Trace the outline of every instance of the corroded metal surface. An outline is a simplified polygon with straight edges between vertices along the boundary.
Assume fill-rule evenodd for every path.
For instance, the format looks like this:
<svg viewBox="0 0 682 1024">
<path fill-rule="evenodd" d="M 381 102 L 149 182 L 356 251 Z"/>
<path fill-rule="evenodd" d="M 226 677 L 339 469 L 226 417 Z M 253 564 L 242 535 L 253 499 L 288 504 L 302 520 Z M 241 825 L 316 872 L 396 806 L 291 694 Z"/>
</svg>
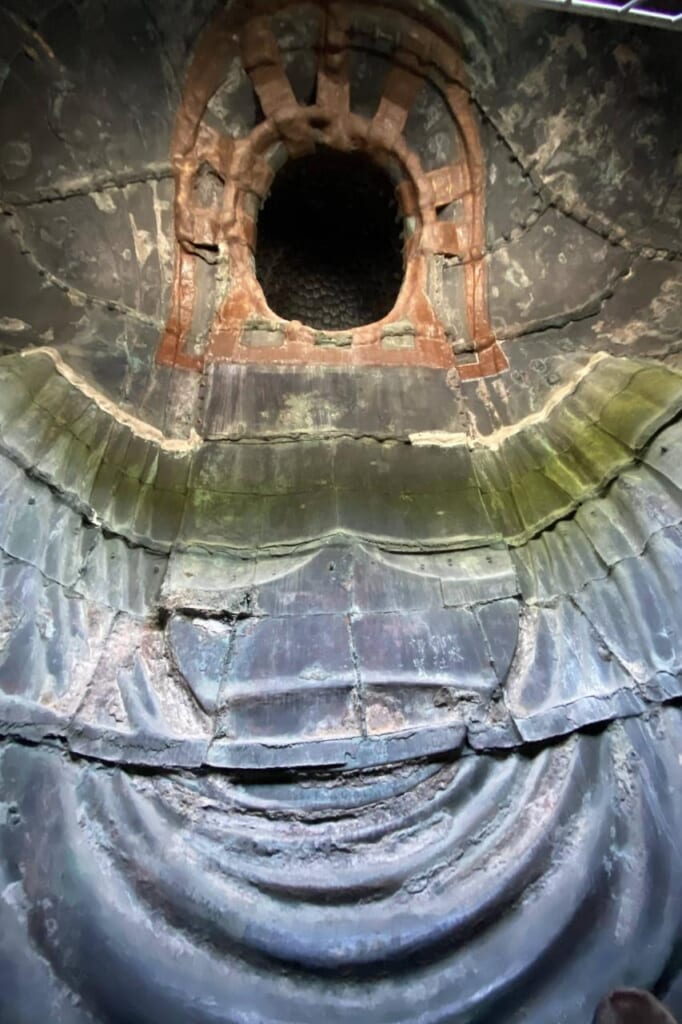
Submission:
<svg viewBox="0 0 682 1024">
<path fill-rule="evenodd" d="M 318 1022 L 321 1010 L 334 1021 L 431 1021 L 509 1020 L 509 1007 L 523 1007 L 523 1021 L 588 1021 L 603 991 L 617 979 L 656 974 L 680 935 L 679 849 L 667 836 L 679 832 L 679 802 L 667 787 L 680 755 L 679 712 L 671 709 L 649 725 L 633 719 L 599 735 L 578 737 L 521 760 L 481 757 L 367 775 L 245 785 L 218 775 L 197 778 L 115 773 L 66 759 L 58 752 L 6 745 L 2 757 L 3 783 L 13 800 L 3 843 L 4 869 L 10 877 L 2 942 L 14 957 L 17 1005 L 35 1004 L 39 1021 L 53 990 L 69 988 L 79 994 L 80 1006 L 64 1008 L 57 1020 L 211 1021 Z"/>
<path fill-rule="evenodd" d="M 368 10 L 366 5 L 276 3 L 230 7 L 206 27 L 189 70 L 174 135 L 172 155 L 176 183 L 175 227 L 178 244 L 170 319 L 157 357 L 161 363 L 197 370 L 214 361 L 428 366 L 452 369 L 457 363 L 445 329 L 428 300 L 428 277 L 434 273 L 434 255 L 457 257 L 464 274 L 468 347 L 479 356 L 458 370 L 465 379 L 498 372 L 508 365 L 493 336 L 488 313 L 486 268 L 484 262 L 485 169 L 478 123 L 469 97 L 458 43 L 425 24 L 411 20 L 390 5 Z M 307 324 L 282 320 L 269 308 L 252 266 L 257 233 L 254 211 L 266 195 L 281 161 L 312 152 L 316 146 L 365 153 L 392 172 L 406 228 L 404 282 L 393 310 L 374 325 L 354 328 L 348 345 L 316 345 L 317 332 Z M 217 310 L 205 353 L 191 355 L 186 351 L 196 303 L 196 254 L 220 253 L 228 265 L 227 294 Z M 231 87 L 236 75 L 250 78 L 258 100 L 250 133 L 235 138 L 217 128 L 211 101 L 225 86 Z M 449 119 L 440 153 L 432 167 L 404 135 L 419 96 L 429 90 L 427 102 L 444 104 Z M 360 53 L 371 69 L 372 54 L 385 78 L 371 118 L 352 110 L 353 60 Z M 308 59 L 315 69 L 314 102 L 299 103 L 288 75 Z M 196 198 L 197 180 L 208 166 L 220 182 L 211 206 Z M 249 345 L 247 333 L 256 325 L 277 339 L 265 347 Z M 411 345 L 388 345 L 397 325 L 413 339 Z M 303 20 L 311 34 L 302 40 L 294 27 Z M 286 63 L 275 28 L 289 48 Z M 390 51 L 377 40 L 395 39 Z"/>
<path fill-rule="evenodd" d="M 681 306 L 678 59 L 659 37 L 497 4 L 260 5 L 84 3 L 73 16 L 35 0 L 29 13 L 4 13 L 7 72 L 0 97 L 0 169 L 4 199 L 0 382 L 0 1024 L 81 1024 L 381 1022 L 385 1024 L 586 1024 L 652 1001 L 627 995 L 603 1002 L 611 988 L 652 988 L 678 1017 L 682 1014 L 679 785 L 682 760 L 682 378 L 678 355 Z M 425 241 L 425 221 L 452 233 L 427 202 L 420 229 L 429 272 L 422 280 L 433 336 L 399 319 L 363 366 L 359 344 L 315 346 L 302 327 L 251 319 L 249 358 L 237 356 L 252 305 L 234 315 L 234 287 L 258 304 L 251 253 L 257 208 L 240 193 L 262 196 L 272 173 L 253 141 L 276 140 L 296 154 L 320 131 L 327 145 L 350 146 L 353 125 L 364 148 L 379 117 L 380 139 L 415 156 L 420 188 L 453 198 L 475 170 L 480 205 L 467 230 L 481 232 L 480 253 L 463 260 Z M 473 165 L 452 158 L 453 118 L 443 74 L 467 92 L 454 120 L 469 124 Z M 221 216 L 192 217 L 214 188 L 209 162 L 234 192 Z M 476 263 L 486 331 L 477 335 L 470 278 Z M 314 365 L 276 356 L 311 347 L 333 356 Z M 494 332 L 498 373 L 477 375 Z M 423 344 L 447 348 L 447 360 L 424 359 Z M 320 107 L 330 114 L 322 127 L 307 115 Z M 155 356 L 172 337 L 168 366 Z M 253 160 L 234 173 L 239 148 Z"/>
</svg>

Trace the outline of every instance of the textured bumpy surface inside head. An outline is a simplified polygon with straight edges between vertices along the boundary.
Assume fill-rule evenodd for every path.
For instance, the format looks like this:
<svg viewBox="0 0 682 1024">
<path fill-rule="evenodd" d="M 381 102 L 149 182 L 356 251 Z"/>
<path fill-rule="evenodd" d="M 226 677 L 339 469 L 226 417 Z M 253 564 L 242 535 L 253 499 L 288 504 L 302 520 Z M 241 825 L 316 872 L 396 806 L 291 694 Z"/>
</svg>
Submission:
<svg viewBox="0 0 682 1024">
<path fill-rule="evenodd" d="M 387 174 L 367 157 L 325 149 L 290 162 L 277 175 L 259 216 L 256 261 L 259 280 L 271 309 L 285 319 L 299 321 L 321 330 L 344 331 L 380 320 L 390 312 L 396 302 L 403 277 L 402 224 L 393 184 Z"/>
</svg>

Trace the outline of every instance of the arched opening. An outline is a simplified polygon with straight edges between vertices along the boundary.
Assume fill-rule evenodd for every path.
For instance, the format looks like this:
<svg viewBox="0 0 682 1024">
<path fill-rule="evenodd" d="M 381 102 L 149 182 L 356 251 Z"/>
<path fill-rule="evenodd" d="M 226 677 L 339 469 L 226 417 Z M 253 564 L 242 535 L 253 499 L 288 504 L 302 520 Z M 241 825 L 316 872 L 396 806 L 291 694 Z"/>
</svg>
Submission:
<svg viewBox="0 0 682 1024">
<path fill-rule="evenodd" d="M 259 215 L 256 260 L 257 276 L 271 310 L 286 320 L 298 320 L 318 330 L 343 331 L 380 321 L 394 308 L 404 274 L 402 220 L 391 176 L 369 157 L 359 152 L 346 153 L 323 146 L 311 154 L 289 161 L 278 173 Z"/>
</svg>

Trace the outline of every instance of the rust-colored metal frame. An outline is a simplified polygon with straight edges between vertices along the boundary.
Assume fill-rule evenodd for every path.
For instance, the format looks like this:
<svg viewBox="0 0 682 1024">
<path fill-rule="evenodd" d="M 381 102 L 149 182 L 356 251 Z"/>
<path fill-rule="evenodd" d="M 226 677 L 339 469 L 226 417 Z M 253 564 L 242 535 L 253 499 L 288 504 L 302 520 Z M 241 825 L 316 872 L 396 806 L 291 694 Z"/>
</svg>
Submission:
<svg viewBox="0 0 682 1024">
<path fill-rule="evenodd" d="M 188 76 L 173 138 L 172 159 L 176 181 L 175 224 L 177 247 L 171 311 L 157 357 L 160 363 L 198 371 L 212 361 L 428 366 L 457 369 L 464 380 L 499 373 L 509 365 L 489 326 L 485 256 L 485 165 L 478 127 L 464 79 L 459 47 L 441 28 L 406 17 L 399 2 L 376 5 L 372 10 L 401 20 L 401 35 L 375 116 L 370 121 L 350 110 L 349 47 L 354 3 L 315 3 L 322 22 L 315 103 L 302 107 L 293 92 L 271 24 L 272 14 L 297 4 L 295 0 L 267 0 L 263 3 L 232 5 L 218 15 L 202 34 Z M 398 174 L 397 197 L 410 234 L 405 243 L 405 278 L 394 309 L 382 321 L 352 330 L 352 345 L 325 344 L 316 344 L 320 332 L 301 323 L 282 320 L 268 306 L 256 276 L 254 260 L 258 212 L 274 178 L 278 159 L 310 153 L 318 144 L 344 151 L 361 150 Z M 418 155 L 407 146 L 403 132 L 414 102 L 424 83 L 427 69 L 437 69 L 438 84 L 461 136 L 463 156 L 455 163 L 424 172 Z M 476 360 L 460 364 L 427 295 L 429 260 L 436 255 L 455 256 L 462 260 L 466 285 L 466 315 Z M 223 82 L 230 60 L 239 55 L 259 99 L 265 118 L 245 139 L 233 139 L 202 122 L 208 103 Z M 228 258 L 230 283 L 227 296 L 217 311 L 205 352 L 200 356 L 185 351 L 196 302 L 195 272 L 198 252 L 220 247 Z M 225 184 L 220 208 L 199 206 L 193 195 L 198 173 L 208 164 Z M 246 324 L 264 321 L 283 334 L 277 348 L 252 348 L 241 343 Z M 386 332 L 408 320 L 414 331 L 414 347 L 385 346 Z M 456 222 L 439 220 L 438 210 L 459 201 L 462 215 Z"/>
</svg>

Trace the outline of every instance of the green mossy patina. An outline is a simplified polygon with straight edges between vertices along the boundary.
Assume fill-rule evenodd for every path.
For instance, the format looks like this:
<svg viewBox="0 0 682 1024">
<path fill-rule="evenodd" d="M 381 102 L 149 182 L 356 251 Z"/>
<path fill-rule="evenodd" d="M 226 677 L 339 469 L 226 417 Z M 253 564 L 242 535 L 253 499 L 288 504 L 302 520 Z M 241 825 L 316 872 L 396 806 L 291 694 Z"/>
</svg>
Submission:
<svg viewBox="0 0 682 1024">
<path fill-rule="evenodd" d="M 6 454 L 68 498 L 71 505 L 130 542 L 163 552 L 175 547 L 251 551 L 261 547 L 275 549 L 315 543 L 338 532 L 410 549 L 439 546 L 468 547 L 501 541 L 513 546 L 522 544 L 604 489 L 682 409 L 682 376 L 672 370 L 635 360 L 601 359 L 576 385 L 574 391 L 542 420 L 491 441 L 467 439 L 448 447 L 345 438 L 324 438 L 274 444 L 239 442 L 168 442 L 131 422 L 118 422 L 102 403 L 66 378 L 48 352 L 5 357 L 0 365 L 3 418 L 2 447 Z"/>
</svg>

